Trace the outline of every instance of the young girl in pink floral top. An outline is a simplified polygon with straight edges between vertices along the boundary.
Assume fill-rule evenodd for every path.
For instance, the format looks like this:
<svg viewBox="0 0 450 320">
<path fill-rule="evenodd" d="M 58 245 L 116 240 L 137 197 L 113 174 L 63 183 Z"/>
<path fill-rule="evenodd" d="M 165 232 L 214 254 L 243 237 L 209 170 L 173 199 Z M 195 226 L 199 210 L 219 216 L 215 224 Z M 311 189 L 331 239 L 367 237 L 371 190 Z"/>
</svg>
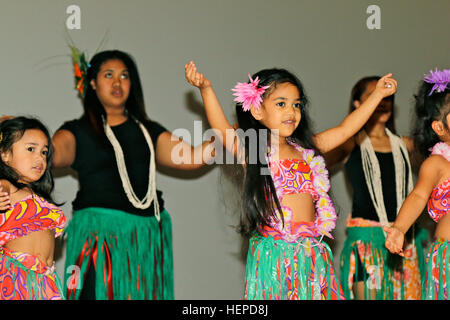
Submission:
<svg viewBox="0 0 450 320">
<path fill-rule="evenodd" d="M 194 64 L 191 62 L 185 66 L 187 81 L 200 89 L 209 123 L 220 135 L 223 143 L 230 152 L 240 157 L 243 153 L 244 180 L 243 193 L 243 213 L 241 217 L 240 230 L 243 235 L 250 236 L 249 250 L 247 260 L 245 294 L 245 299 L 343 299 L 344 297 L 334 270 L 331 250 L 323 240 L 324 236 L 332 238 L 331 232 L 334 228 L 337 217 L 331 200 L 328 195 L 329 185 L 328 174 L 323 158 L 316 153 L 329 151 L 345 141 L 362 127 L 383 98 L 395 93 L 397 84 L 390 74 L 380 79 L 374 92 L 360 108 L 348 116 L 340 125 L 313 136 L 307 110 L 308 102 L 303 85 L 297 77 L 283 69 L 265 69 L 251 76 L 249 83 L 238 83 L 234 90 L 239 128 L 235 129 L 227 120 L 208 79 L 198 72 Z M 249 142 L 239 139 L 242 133 Z"/>
<path fill-rule="evenodd" d="M 450 131 L 449 127 L 450 115 L 450 92 L 449 88 L 450 74 L 450 68 L 442 71 L 431 71 L 424 79 L 416 97 L 416 121 L 413 135 L 415 147 L 426 160 L 422 163 L 416 185 L 403 204 L 393 226 L 389 228 L 384 228 L 388 234 L 385 244 L 390 251 L 404 256 L 404 235 L 426 206 L 428 206 L 428 213 L 437 224 L 435 232 L 435 241 L 430 245 L 426 261 L 426 270 L 425 281 L 422 287 L 422 299 L 449 299 L 450 282 L 447 278 L 450 271 L 450 259 L 448 250 L 450 242 L 450 216 L 446 216 L 450 206 Z"/>
</svg>

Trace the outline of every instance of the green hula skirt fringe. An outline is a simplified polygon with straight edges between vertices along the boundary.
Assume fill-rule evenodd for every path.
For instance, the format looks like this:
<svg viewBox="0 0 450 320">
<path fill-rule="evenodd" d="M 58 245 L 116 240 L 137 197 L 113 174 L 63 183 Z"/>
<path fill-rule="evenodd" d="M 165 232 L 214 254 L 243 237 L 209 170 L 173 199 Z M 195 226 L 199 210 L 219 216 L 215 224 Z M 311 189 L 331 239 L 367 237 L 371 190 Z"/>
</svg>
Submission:
<svg viewBox="0 0 450 320">
<path fill-rule="evenodd" d="M 276 240 L 271 236 L 264 237 L 257 234 L 250 239 L 246 268 L 245 299 L 254 300 L 276 299 L 285 300 L 319 300 L 330 299 L 339 300 L 344 298 L 342 291 L 334 272 L 332 252 L 326 243 L 315 238 L 301 238 L 300 243 L 289 243 L 282 240 Z"/>
<path fill-rule="evenodd" d="M 369 298 L 379 300 L 408 299 L 420 299 L 421 293 L 421 283 L 424 273 L 424 258 L 422 242 L 427 239 L 428 235 L 425 229 L 417 228 L 414 238 L 415 246 L 411 245 L 408 251 L 410 254 L 410 258 L 401 258 L 400 256 L 391 254 L 385 247 L 385 237 L 381 227 L 347 227 L 347 238 L 344 243 L 340 258 L 340 277 L 341 283 L 346 299 L 353 299 L 352 286 L 362 277 L 358 275 L 358 265 L 361 265 L 362 269 L 364 286 L 364 299 Z M 376 296 L 371 296 L 371 292 L 375 292 Z"/>
<path fill-rule="evenodd" d="M 161 214 L 161 220 L 158 224 L 156 217 L 145 217 L 133 215 L 119 210 L 100 208 L 86 208 L 75 212 L 65 232 L 67 236 L 67 251 L 65 267 L 65 287 L 67 294 L 67 299 L 78 299 L 90 264 L 92 263 L 95 269 L 95 294 L 97 300 L 119 300 L 174 299 L 173 273 L 172 232 L 171 217 L 165 209 Z"/>
<path fill-rule="evenodd" d="M 422 299 L 427 300 L 449 300 L 450 284 L 450 253 L 448 249 L 449 247 L 450 241 L 439 238 L 438 237 L 430 246 L 428 252 L 426 263 L 426 275 L 424 283 L 422 287 Z"/>
</svg>

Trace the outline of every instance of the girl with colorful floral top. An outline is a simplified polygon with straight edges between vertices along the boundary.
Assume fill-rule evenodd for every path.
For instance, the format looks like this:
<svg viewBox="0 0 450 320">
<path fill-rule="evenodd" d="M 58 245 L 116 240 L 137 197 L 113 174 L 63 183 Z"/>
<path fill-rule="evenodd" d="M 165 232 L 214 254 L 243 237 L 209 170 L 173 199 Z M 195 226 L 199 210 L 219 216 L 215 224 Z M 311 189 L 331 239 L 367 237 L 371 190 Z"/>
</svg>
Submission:
<svg viewBox="0 0 450 320">
<path fill-rule="evenodd" d="M 200 89 L 209 123 L 219 133 L 225 147 L 240 159 L 244 168 L 243 207 L 239 229 L 242 234 L 250 237 L 249 249 L 247 258 L 245 292 L 245 299 L 345 299 L 334 271 L 332 253 L 329 246 L 322 240 L 324 236 L 332 238 L 331 232 L 335 226 L 337 216 L 328 192 L 330 186 L 324 160 L 319 154 L 331 150 L 355 134 L 365 123 L 383 98 L 396 92 L 397 82 L 389 74 L 380 79 L 372 95 L 356 110 L 343 120 L 341 124 L 318 134 L 313 135 L 307 110 L 308 102 L 303 85 L 296 76 L 284 69 L 264 69 L 250 77 L 249 83 L 239 83 L 234 89 L 239 129 L 232 127 L 226 118 L 209 80 L 197 71 L 195 64 L 191 62 L 185 66 L 187 81 Z"/>
<path fill-rule="evenodd" d="M 7 199 L 0 200 L 0 300 L 59 300 L 64 298 L 61 283 L 55 271 L 54 254 L 55 238 L 61 235 L 66 222 L 66 218 L 62 210 L 55 205 L 51 195 L 54 185 L 50 167 L 52 162 L 53 150 L 49 133 L 45 126 L 37 119 L 18 117 L 0 122 L 0 185 L 2 190 L 7 193 Z"/>
<path fill-rule="evenodd" d="M 425 207 L 428 206 L 428 212 L 432 219 L 437 223 L 435 231 L 435 239 L 429 248 L 425 268 L 426 272 L 422 290 L 422 299 L 449 299 L 450 281 L 448 277 L 450 270 L 450 259 L 448 250 L 450 242 L 450 216 L 446 216 L 450 206 L 450 131 L 449 127 L 450 117 L 450 69 L 440 71 L 436 69 L 425 76 L 417 94 L 415 108 L 416 119 L 413 134 L 415 148 L 425 160 L 421 166 L 417 183 L 404 202 L 392 227 L 383 227 L 387 234 L 385 245 L 391 252 L 405 256 L 404 243 L 405 234 L 417 219 Z"/>
<path fill-rule="evenodd" d="M 404 258 L 392 254 L 383 246 L 386 238 L 381 226 L 392 224 L 404 200 L 414 186 L 409 155 L 413 148 L 412 139 L 396 135 L 394 116 L 395 112 L 395 94 L 382 100 L 368 121 L 360 131 L 343 144 L 325 155 L 329 167 L 340 162 L 345 165 L 345 172 L 352 189 L 352 210 L 346 219 L 347 235 L 340 257 L 340 281 L 346 298 L 387 300 L 421 299 L 421 280 L 424 264 L 422 241 L 427 236 L 425 230 L 417 227 L 411 229 L 408 235 L 408 247 Z M 379 76 L 368 76 L 358 80 L 351 90 L 349 113 L 359 107 L 375 89 Z"/>
</svg>

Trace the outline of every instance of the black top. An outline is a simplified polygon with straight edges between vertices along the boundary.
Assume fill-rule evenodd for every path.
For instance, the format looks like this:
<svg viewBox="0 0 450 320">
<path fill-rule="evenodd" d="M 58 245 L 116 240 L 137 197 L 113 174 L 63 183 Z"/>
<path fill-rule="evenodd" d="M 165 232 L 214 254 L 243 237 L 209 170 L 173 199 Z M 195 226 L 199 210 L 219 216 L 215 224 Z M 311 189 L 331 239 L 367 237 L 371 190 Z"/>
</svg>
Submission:
<svg viewBox="0 0 450 320">
<path fill-rule="evenodd" d="M 57 130 L 69 130 L 76 138 L 76 154 L 75 159 L 71 167 L 78 172 L 79 190 L 73 203 L 73 209 L 78 210 L 89 207 L 99 207 L 115 209 L 142 216 L 149 216 L 154 215 L 154 204 L 144 210 L 136 208 L 130 203 L 124 191 L 118 170 L 113 147 L 108 141 L 107 145 L 100 140 L 85 115 L 78 119 L 66 122 Z M 126 122 L 111 128 L 122 148 L 129 177 L 133 189 L 139 200 L 144 197 L 148 188 L 150 155 L 150 151 L 144 136 L 137 123 L 130 118 Z M 156 122 L 150 121 L 150 134 L 155 151 L 159 135 L 167 130 Z M 160 211 L 164 211 L 164 204 L 161 191 L 157 190 L 157 196 L 159 203 Z"/>
<path fill-rule="evenodd" d="M 362 165 L 360 146 L 356 145 L 345 165 L 349 180 L 353 189 L 352 218 L 360 217 L 368 220 L 379 221 L 379 219 L 372 201 L 366 182 Z M 395 169 L 392 152 L 387 153 L 375 152 L 379 163 L 381 173 L 382 189 L 383 197 L 388 220 L 391 222 L 395 220 L 397 213 Z M 405 162 L 406 174 L 406 183 L 409 175 L 408 167 Z"/>
</svg>

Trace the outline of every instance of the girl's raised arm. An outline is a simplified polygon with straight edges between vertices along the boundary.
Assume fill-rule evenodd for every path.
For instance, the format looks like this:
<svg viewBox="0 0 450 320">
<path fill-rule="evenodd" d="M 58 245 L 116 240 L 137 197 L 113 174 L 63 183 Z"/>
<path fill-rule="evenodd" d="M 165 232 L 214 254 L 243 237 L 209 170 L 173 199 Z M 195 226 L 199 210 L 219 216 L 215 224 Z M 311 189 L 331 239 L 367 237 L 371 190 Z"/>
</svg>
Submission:
<svg viewBox="0 0 450 320">
<path fill-rule="evenodd" d="M 375 90 L 372 93 L 359 107 L 350 114 L 337 126 L 324 131 L 315 135 L 314 139 L 317 147 L 322 153 L 326 153 L 340 145 L 356 134 L 364 125 L 369 119 L 372 114 L 381 101 L 382 99 L 395 93 L 397 89 L 397 81 L 391 77 L 391 72 L 381 78 L 377 83 Z"/>
<path fill-rule="evenodd" d="M 192 61 L 185 65 L 185 76 L 187 81 L 192 85 L 200 89 L 201 94 L 208 121 L 212 128 L 218 131 L 223 144 L 227 149 L 235 155 L 237 154 L 237 139 L 235 135 L 229 133 L 233 133 L 235 129 L 228 121 L 226 117 L 209 80 L 202 74 L 197 71 L 195 64 Z"/>
<path fill-rule="evenodd" d="M 440 170 L 437 169 L 441 160 L 436 156 L 431 156 L 426 160 L 425 160 L 420 169 L 418 180 L 414 188 L 405 200 L 402 205 L 393 226 L 391 227 L 383 227 L 387 234 L 385 245 L 388 250 L 393 253 L 397 253 L 403 256 L 402 247 L 403 249 L 404 236 L 413 223 L 417 220 L 425 207 L 435 185 L 438 184 L 440 177 Z"/>
</svg>

